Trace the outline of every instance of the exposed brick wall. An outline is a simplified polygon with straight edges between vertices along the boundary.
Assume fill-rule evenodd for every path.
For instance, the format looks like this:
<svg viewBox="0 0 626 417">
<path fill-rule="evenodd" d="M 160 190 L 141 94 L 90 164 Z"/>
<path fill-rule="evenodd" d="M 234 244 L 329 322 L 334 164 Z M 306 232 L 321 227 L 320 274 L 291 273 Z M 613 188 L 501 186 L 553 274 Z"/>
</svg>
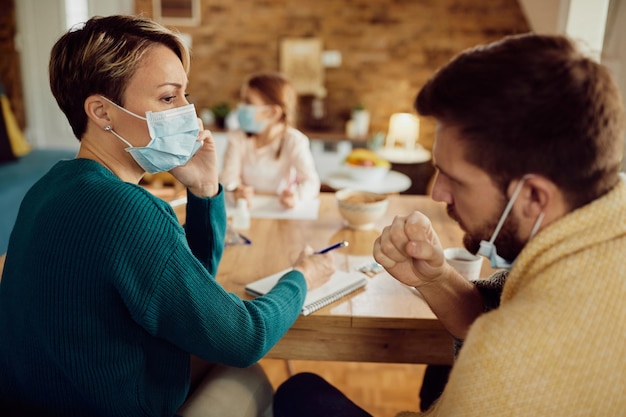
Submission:
<svg viewBox="0 0 626 417">
<path fill-rule="evenodd" d="M 371 112 L 371 131 L 386 131 L 390 114 L 399 111 L 412 111 L 412 104 L 416 93 L 430 75 L 456 53 L 468 47 L 500 38 L 507 34 L 527 32 L 529 27 L 516 0 L 205 0 L 201 0 L 202 24 L 195 27 L 179 27 L 180 31 L 191 35 L 193 43 L 189 93 L 199 109 L 224 101 L 236 104 L 241 83 L 248 74 L 260 70 L 278 70 L 279 40 L 284 37 L 320 37 L 326 50 L 339 50 L 342 55 L 342 66 L 325 70 L 325 86 L 328 91 L 326 104 L 332 116 L 334 129 L 342 130 L 351 108 L 357 103 L 363 103 Z M 24 126 L 24 115 L 18 57 L 13 44 L 15 31 L 14 0 L 0 0 L 3 12 L 0 18 L 0 79 L 5 84 L 19 123 Z M 432 142 L 433 123 L 422 119 L 421 140 L 428 147 Z M 136 12 L 152 17 L 152 0 L 135 0 Z M 301 110 L 305 111 L 310 97 L 303 97 Z"/>
<path fill-rule="evenodd" d="M 468 47 L 500 38 L 504 35 L 529 31 L 529 27 L 516 0 L 218 0 L 201 0 L 202 25 L 195 27 L 179 27 L 180 31 L 192 35 L 193 44 L 189 91 L 198 108 L 208 107 L 220 101 L 237 102 L 240 85 L 247 74 L 259 70 L 278 70 L 279 40 L 284 37 L 321 37 L 325 50 L 339 50 L 342 55 L 342 67 L 325 69 L 325 86 L 329 92 L 326 101 L 334 119 L 334 128 L 342 130 L 352 106 L 359 102 L 363 103 L 371 112 L 371 131 L 386 131 L 390 114 L 399 111 L 411 111 L 416 93 L 431 74 L 455 54 Z M 432 141 L 433 122 L 422 121 L 421 141 L 429 146 Z M 152 0 L 136 0 L 136 10 L 152 16 Z M 301 100 L 304 111 L 307 97 Z"/>
<path fill-rule="evenodd" d="M 0 27 L 0 81 L 3 85 L 15 116 L 18 124 L 23 129 L 25 126 L 25 115 L 19 61 L 19 56 L 16 50 L 14 41 L 16 32 L 16 25 L 14 0 L 0 0 Z"/>
</svg>

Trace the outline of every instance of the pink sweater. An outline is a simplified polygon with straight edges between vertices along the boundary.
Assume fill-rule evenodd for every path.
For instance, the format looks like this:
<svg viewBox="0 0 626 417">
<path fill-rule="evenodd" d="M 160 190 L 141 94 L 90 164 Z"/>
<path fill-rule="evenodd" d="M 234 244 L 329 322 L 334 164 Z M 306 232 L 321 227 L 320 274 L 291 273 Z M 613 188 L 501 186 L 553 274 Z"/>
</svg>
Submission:
<svg viewBox="0 0 626 417">
<path fill-rule="evenodd" d="M 300 201 L 312 200 L 318 196 L 320 189 L 320 180 L 315 166 L 308 139 L 301 131 L 289 127 L 282 142 L 282 148 L 279 158 L 275 158 L 282 141 L 276 140 L 265 146 L 257 149 L 254 138 L 248 138 L 244 132 L 237 130 L 228 133 L 228 143 L 224 158 L 220 181 L 227 189 L 233 186 L 244 185 L 253 186 L 256 193 L 279 194 L 288 186 L 294 186 Z"/>
</svg>

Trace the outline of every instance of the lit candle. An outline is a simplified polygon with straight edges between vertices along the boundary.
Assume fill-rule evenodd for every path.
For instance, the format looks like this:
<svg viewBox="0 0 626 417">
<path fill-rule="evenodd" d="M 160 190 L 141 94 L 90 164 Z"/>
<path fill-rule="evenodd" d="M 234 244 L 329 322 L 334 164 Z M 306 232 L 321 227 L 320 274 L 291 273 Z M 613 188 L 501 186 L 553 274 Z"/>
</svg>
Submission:
<svg viewBox="0 0 626 417">
<path fill-rule="evenodd" d="M 403 148 L 411 150 L 414 149 L 419 135 L 419 119 L 415 115 L 408 113 L 395 113 L 390 117 L 389 129 L 385 144 L 386 147 L 395 147 L 396 142 L 403 144 Z"/>
</svg>

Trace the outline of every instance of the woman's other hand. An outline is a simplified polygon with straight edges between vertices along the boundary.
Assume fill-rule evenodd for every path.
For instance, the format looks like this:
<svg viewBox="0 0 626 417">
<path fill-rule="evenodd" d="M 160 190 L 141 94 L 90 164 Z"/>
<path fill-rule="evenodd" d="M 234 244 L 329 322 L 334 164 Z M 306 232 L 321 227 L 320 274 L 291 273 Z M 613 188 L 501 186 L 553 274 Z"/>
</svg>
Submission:
<svg viewBox="0 0 626 417">
<path fill-rule="evenodd" d="M 310 246 L 306 246 L 300 253 L 294 265 L 294 269 L 302 272 L 307 283 L 307 289 L 310 291 L 322 285 L 327 282 L 335 271 L 335 265 L 333 256 L 331 253 L 319 254 L 315 254 L 313 250 Z"/>
</svg>

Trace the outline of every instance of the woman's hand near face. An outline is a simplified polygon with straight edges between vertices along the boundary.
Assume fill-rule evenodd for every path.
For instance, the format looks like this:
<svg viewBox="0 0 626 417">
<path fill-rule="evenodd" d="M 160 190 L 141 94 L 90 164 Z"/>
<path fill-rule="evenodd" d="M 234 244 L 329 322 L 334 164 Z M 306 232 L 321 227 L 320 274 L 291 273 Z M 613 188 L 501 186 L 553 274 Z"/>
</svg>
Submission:
<svg viewBox="0 0 626 417">
<path fill-rule="evenodd" d="M 294 269 L 303 273 L 307 284 L 307 288 L 309 291 L 318 287 L 327 282 L 335 271 L 335 265 L 333 256 L 331 253 L 319 254 L 314 254 L 313 250 L 310 246 L 306 246 L 300 253 L 294 265 Z"/>
<path fill-rule="evenodd" d="M 417 287 L 436 280 L 448 273 L 447 269 L 451 268 L 445 261 L 442 247 L 429 219 L 422 212 L 416 212 L 404 217 L 396 216 L 391 225 L 384 228 L 382 234 L 374 243 L 374 258 L 393 276 L 401 282 L 407 285 Z"/>
<path fill-rule="evenodd" d="M 201 129 L 197 140 L 203 143 L 199 150 L 186 165 L 179 167 L 173 168 L 170 172 L 173 176 L 189 189 L 190 192 L 199 197 L 212 197 L 216 195 L 219 189 L 218 178 L 218 168 L 216 147 L 215 142 L 209 130 L 204 130 L 201 120 L 199 119 Z"/>
</svg>

